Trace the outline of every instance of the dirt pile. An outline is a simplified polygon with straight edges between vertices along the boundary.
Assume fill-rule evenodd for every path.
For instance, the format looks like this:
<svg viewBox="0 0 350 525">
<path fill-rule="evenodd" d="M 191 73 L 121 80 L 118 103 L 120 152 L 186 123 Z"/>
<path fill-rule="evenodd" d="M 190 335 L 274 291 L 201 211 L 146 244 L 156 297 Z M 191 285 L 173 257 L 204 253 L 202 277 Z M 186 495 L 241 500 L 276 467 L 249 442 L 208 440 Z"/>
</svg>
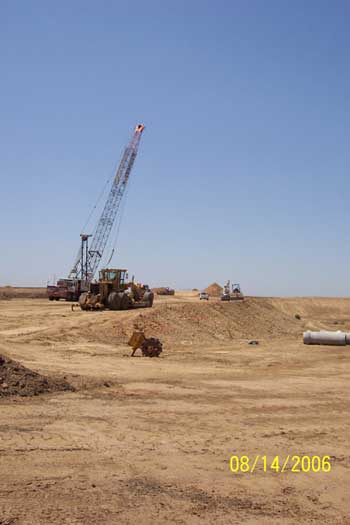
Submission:
<svg viewBox="0 0 350 525">
<path fill-rule="evenodd" d="M 223 289 L 218 283 L 214 282 L 205 289 L 204 292 L 208 293 L 211 296 L 215 296 L 217 297 L 221 295 L 223 291 Z"/>
<path fill-rule="evenodd" d="M 147 337 L 156 337 L 165 342 L 174 345 L 185 342 L 192 344 L 197 342 L 210 344 L 235 340 L 266 339 L 290 337 L 296 339 L 300 338 L 302 333 L 309 325 L 301 310 L 301 321 L 295 318 L 296 307 L 271 298 L 259 298 L 249 297 L 243 301 L 225 302 L 210 300 L 206 302 L 196 300 L 185 302 L 156 302 L 152 308 L 138 309 L 122 312 L 107 311 L 95 313 L 85 313 L 81 316 L 66 312 L 63 316 L 68 318 L 62 324 L 61 319 L 62 315 L 59 311 L 57 320 L 43 329 L 36 327 L 29 333 L 7 334 L 8 340 L 28 344 L 38 344 L 49 348 L 53 343 L 78 344 L 92 343 L 105 344 L 126 344 L 135 328 L 144 329 Z"/>
<path fill-rule="evenodd" d="M 300 322 L 293 317 L 285 314 L 268 301 L 259 301 L 259 299 L 251 298 L 241 302 L 227 303 L 169 304 L 158 305 L 149 310 L 142 310 L 133 320 L 129 319 L 117 324 L 112 333 L 116 335 L 118 340 L 123 341 L 126 333 L 130 333 L 136 325 L 145 330 L 147 336 L 152 336 L 173 344 L 185 341 L 210 343 L 240 339 L 277 338 L 282 336 L 299 337 L 303 328 Z"/>
<path fill-rule="evenodd" d="M 60 379 L 48 378 L 26 368 L 19 363 L 10 359 L 0 355 L 0 398 L 2 397 L 14 395 L 25 396 L 34 396 L 43 393 L 49 393 L 47 392 L 74 390 L 74 388 L 65 381 Z"/>
</svg>

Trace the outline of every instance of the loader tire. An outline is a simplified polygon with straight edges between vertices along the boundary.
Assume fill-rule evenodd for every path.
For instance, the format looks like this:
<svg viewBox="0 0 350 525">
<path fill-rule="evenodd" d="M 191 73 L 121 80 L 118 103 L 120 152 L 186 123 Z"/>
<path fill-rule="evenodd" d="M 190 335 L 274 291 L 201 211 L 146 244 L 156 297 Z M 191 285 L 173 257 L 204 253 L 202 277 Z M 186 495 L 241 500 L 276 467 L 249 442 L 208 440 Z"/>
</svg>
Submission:
<svg viewBox="0 0 350 525">
<path fill-rule="evenodd" d="M 126 310 L 132 307 L 132 303 L 129 297 L 126 293 L 121 292 L 121 293 L 118 294 L 120 299 L 120 309 L 122 310 Z"/>
<path fill-rule="evenodd" d="M 153 292 L 145 292 L 143 299 L 147 304 L 147 307 L 151 307 L 153 306 L 154 296 Z"/>
<path fill-rule="evenodd" d="M 113 291 L 108 295 L 107 302 L 108 308 L 112 310 L 118 310 L 122 309 L 121 306 L 121 300 L 119 292 Z"/>
<path fill-rule="evenodd" d="M 87 309 L 86 305 L 87 293 L 83 293 L 79 296 L 79 300 L 78 300 L 80 307 L 82 310 L 86 310 Z"/>
</svg>

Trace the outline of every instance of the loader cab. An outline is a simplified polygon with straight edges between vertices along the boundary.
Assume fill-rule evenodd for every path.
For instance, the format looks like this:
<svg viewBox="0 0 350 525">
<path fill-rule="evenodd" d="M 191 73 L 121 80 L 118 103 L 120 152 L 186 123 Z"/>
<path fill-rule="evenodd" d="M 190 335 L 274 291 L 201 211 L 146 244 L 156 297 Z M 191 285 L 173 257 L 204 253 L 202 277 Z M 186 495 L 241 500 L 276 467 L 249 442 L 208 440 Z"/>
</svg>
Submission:
<svg viewBox="0 0 350 525">
<path fill-rule="evenodd" d="M 127 269 L 102 269 L 99 273 L 99 282 L 101 283 L 112 284 L 114 289 L 123 289 L 128 278 Z"/>
</svg>

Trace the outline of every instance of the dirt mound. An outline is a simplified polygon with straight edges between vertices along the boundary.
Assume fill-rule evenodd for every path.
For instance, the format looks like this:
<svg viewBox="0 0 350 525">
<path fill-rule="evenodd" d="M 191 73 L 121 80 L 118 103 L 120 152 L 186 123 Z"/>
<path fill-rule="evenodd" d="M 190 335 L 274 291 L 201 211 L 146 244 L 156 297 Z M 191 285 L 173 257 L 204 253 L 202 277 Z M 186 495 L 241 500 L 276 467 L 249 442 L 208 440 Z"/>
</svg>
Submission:
<svg viewBox="0 0 350 525">
<path fill-rule="evenodd" d="M 10 359 L 0 355 L 0 397 L 15 395 L 24 396 L 34 396 L 43 393 L 65 390 L 65 391 L 69 390 L 74 391 L 73 387 L 63 380 L 59 379 L 48 378 L 26 368 L 19 363 Z"/>
<path fill-rule="evenodd" d="M 139 309 L 122 312 L 113 312 L 85 313 L 81 316 L 74 317 L 72 313 L 63 325 L 54 323 L 43 330 L 36 330 L 32 332 L 7 336 L 11 341 L 14 336 L 17 342 L 38 344 L 48 346 L 53 342 L 65 342 L 65 344 L 96 343 L 109 343 L 126 344 L 135 328 L 144 329 L 147 337 L 156 337 L 168 344 L 175 345 L 185 341 L 190 344 L 198 342 L 209 344 L 235 340 L 284 338 L 289 337 L 296 339 L 301 337 L 308 321 L 300 311 L 302 320 L 295 319 L 296 308 L 288 306 L 288 312 L 282 309 L 281 303 L 271 298 L 259 298 L 249 297 L 242 301 L 225 302 L 217 301 L 159 302 L 154 304 L 153 308 Z"/>
<path fill-rule="evenodd" d="M 223 289 L 218 283 L 214 282 L 205 289 L 204 292 L 208 293 L 211 296 L 219 296 L 222 294 L 223 290 Z"/>
<path fill-rule="evenodd" d="M 282 336 L 299 337 L 304 325 L 293 316 L 286 315 L 268 301 L 261 301 L 252 297 L 241 302 L 228 303 L 168 304 L 157 305 L 150 310 L 143 310 L 135 317 L 117 325 L 112 332 L 121 341 L 125 338 L 125 334 L 132 332 L 135 325 L 145 330 L 147 336 L 153 336 L 172 344 L 187 341 L 209 343 L 239 339 L 278 338 Z"/>
</svg>

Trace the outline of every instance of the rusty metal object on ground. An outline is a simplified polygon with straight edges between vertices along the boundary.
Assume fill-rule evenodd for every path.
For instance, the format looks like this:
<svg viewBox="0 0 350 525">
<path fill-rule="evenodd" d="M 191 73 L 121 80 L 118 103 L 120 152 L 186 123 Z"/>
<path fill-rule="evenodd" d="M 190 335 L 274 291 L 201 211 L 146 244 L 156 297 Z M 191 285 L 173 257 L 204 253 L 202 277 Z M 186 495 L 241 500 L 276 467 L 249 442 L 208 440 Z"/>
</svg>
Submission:
<svg viewBox="0 0 350 525">
<path fill-rule="evenodd" d="M 142 355 L 146 357 L 158 357 L 162 351 L 162 344 L 159 339 L 152 337 L 146 339 L 144 332 L 140 330 L 133 331 L 133 333 L 128 342 L 128 345 L 131 346 L 133 350 L 131 356 L 135 356 L 134 355 L 137 349 L 141 349 Z"/>
<path fill-rule="evenodd" d="M 141 346 L 145 340 L 146 339 L 143 331 L 139 330 L 135 330 L 137 331 L 134 331 L 128 342 L 128 345 L 132 347 L 133 351 L 132 355 L 134 355 L 135 351 L 139 348 L 141 348 Z"/>
<path fill-rule="evenodd" d="M 144 342 L 142 343 L 141 348 L 141 349 L 143 356 L 150 357 L 159 357 L 159 356 L 162 351 L 162 344 L 159 339 L 151 337 L 152 338 L 146 338 Z"/>
</svg>

